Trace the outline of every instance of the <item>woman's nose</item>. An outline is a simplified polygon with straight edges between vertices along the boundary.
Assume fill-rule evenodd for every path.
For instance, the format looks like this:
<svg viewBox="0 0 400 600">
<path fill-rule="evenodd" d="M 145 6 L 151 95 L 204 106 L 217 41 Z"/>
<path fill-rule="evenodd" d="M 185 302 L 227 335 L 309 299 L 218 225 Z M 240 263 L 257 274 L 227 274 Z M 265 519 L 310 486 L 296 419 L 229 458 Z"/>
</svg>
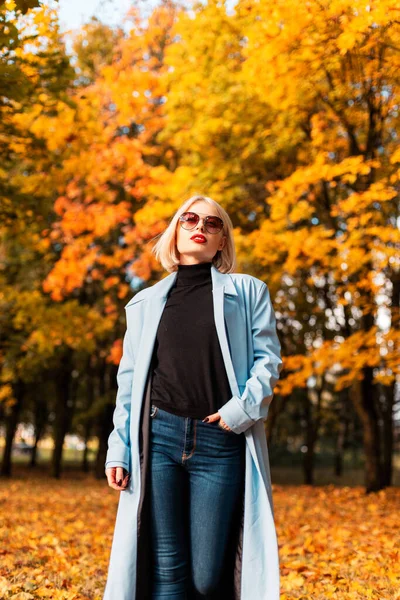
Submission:
<svg viewBox="0 0 400 600">
<path fill-rule="evenodd" d="M 197 230 L 198 229 L 204 229 L 204 222 L 203 218 L 200 218 L 198 223 L 195 229 Z"/>
</svg>

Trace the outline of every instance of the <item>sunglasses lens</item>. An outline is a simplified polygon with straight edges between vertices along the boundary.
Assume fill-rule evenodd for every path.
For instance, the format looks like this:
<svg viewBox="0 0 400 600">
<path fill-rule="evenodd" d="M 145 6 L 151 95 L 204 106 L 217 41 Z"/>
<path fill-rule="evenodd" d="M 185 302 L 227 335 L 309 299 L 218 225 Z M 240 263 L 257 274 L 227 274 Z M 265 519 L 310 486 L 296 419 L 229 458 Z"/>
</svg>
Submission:
<svg viewBox="0 0 400 600">
<path fill-rule="evenodd" d="M 189 230 L 193 228 L 198 224 L 199 218 L 197 214 L 190 212 L 184 212 L 180 217 L 180 221 L 184 229 L 188 229 Z"/>
<path fill-rule="evenodd" d="M 209 232 L 212 233 L 216 233 L 220 231 L 221 231 L 223 224 L 221 220 L 217 217 L 213 217 L 209 216 L 211 217 L 207 217 L 206 227 Z"/>
</svg>

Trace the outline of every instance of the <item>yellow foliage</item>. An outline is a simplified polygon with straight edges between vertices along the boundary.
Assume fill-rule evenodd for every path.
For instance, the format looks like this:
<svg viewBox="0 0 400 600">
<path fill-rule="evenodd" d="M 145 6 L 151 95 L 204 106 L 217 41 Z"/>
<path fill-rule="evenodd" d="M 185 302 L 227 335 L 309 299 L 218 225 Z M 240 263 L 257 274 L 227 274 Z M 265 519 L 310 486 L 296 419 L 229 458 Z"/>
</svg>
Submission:
<svg viewBox="0 0 400 600">
<path fill-rule="evenodd" d="M 155 237 L 164 230 L 179 204 L 193 193 L 204 193 L 221 202 L 233 219 L 239 271 L 250 272 L 267 281 L 292 351 L 305 353 L 297 364 L 292 356 L 279 389 L 283 395 L 306 385 L 309 377 L 337 366 L 346 374 L 336 379 L 337 389 L 360 379 L 365 367 L 374 366 L 375 380 L 389 386 L 400 371 L 389 283 L 400 268 L 398 249 L 400 234 L 395 220 L 400 176 L 398 139 L 389 133 L 399 130 L 398 87 L 400 28 L 394 16 L 398 11 L 397 0 L 312 0 L 308 2 L 240 0 L 229 14 L 224 2 L 197 3 L 191 13 L 171 4 L 158 7 L 145 24 L 136 10 L 129 12 L 133 27 L 117 41 L 113 58 L 99 69 L 90 85 L 73 85 L 65 95 L 56 98 L 45 88 L 26 109 L 1 113 L 21 135 L 10 136 L 0 133 L 0 140 L 7 142 L 19 166 L 8 171 L 3 164 L 0 177 L 29 199 L 29 208 L 48 202 L 52 222 L 41 223 L 31 232 L 35 210 L 17 219 L 19 239 L 26 251 L 43 253 L 46 275 L 37 285 L 55 304 L 95 283 L 105 296 L 98 298 L 110 325 L 115 320 L 119 302 L 130 294 L 126 273 L 148 279 L 161 269 L 150 252 Z M 56 325 L 52 336 L 45 327 L 27 336 L 22 349 L 29 355 L 35 348 L 46 354 L 46 340 L 54 346 L 66 343 L 76 347 L 79 342 L 71 331 L 64 335 Z M 21 27 L 24 36 L 33 22 L 52 48 L 57 44 L 58 34 L 52 9 L 36 9 Z M 36 53 L 29 45 L 17 48 L 23 63 L 23 73 L 35 83 L 40 80 Z M 372 328 L 365 337 L 356 335 L 370 313 L 374 319 L 385 310 L 392 320 L 389 332 Z M 30 135 L 44 145 L 48 160 L 28 146 Z M 86 330 L 84 344 L 95 343 Z M 14 223 L 6 233 L 15 237 Z M 117 360 L 114 348 L 109 359 Z"/>
</svg>

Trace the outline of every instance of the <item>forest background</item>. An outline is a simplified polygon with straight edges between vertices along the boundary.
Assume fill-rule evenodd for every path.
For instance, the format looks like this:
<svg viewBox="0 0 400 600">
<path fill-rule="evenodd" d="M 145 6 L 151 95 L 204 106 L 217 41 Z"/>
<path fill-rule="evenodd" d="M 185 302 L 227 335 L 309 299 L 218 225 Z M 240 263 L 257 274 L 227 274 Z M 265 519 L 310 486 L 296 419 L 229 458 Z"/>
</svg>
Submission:
<svg viewBox="0 0 400 600">
<path fill-rule="evenodd" d="M 252 274 L 269 284 L 285 363 L 265 425 L 275 486 L 291 484 L 305 500 L 342 490 L 336 500 L 346 505 L 354 493 L 371 520 L 375 505 L 390 520 L 389 504 L 398 500 L 400 441 L 399 380 L 400 219 L 399 214 L 400 165 L 399 122 L 400 10 L 395 0 L 309 0 L 305 2 L 240 0 L 233 6 L 221 0 L 193 3 L 163 0 L 144 18 L 139 2 L 134 2 L 118 26 L 111 26 L 94 17 L 76 32 L 70 50 L 60 29 L 58 3 L 35 0 L 10 0 L 0 3 L 1 62 L 0 67 L 0 379 L 1 473 L 7 498 L 10 482 L 42 486 L 46 482 L 89 481 L 105 485 L 104 465 L 116 394 L 116 378 L 125 327 L 124 305 L 137 290 L 157 282 L 164 272 L 151 253 L 152 246 L 181 202 L 194 193 L 204 193 L 221 203 L 233 219 L 239 271 Z M 287 593 L 306 577 L 288 568 Z M 281 491 L 288 514 L 304 505 L 291 502 Z M 396 559 L 388 534 L 386 566 Z M 78 451 L 68 451 L 69 439 L 79 440 Z M 324 493 L 314 484 L 331 484 Z M 377 493 L 378 504 L 366 498 Z M 382 579 L 374 577 L 373 591 Z"/>
</svg>

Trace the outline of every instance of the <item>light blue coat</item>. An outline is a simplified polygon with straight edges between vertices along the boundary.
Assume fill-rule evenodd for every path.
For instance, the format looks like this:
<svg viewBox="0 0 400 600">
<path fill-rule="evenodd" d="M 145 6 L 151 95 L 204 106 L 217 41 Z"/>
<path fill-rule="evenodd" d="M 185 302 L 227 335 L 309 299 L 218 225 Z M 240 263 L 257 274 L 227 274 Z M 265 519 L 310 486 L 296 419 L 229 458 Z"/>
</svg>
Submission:
<svg viewBox="0 0 400 600">
<path fill-rule="evenodd" d="M 215 325 L 233 397 L 218 411 L 223 419 L 236 434 L 244 432 L 246 443 L 246 466 L 244 488 L 244 516 L 240 599 L 245 600 L 279 600 L 280 581 L 278 547 L 274 520 L 268 451 L 264 427 L 275 386 L 282 368 L 281 347 L 276 330 L 276 320 L 267 284 L 251 275 L 238 273 L 222 274 L 212 264 L 211 271 Z M 141 469 L 139 457 L 139 435 L 141 424 L 141 408 L 158 326 L 170 289 L 177 275 L 176 270 L 152 286 L 138 292 L 126 305 L 127 328 L 123 343 L 123 352 L 117 376 L 118 389 L 113 420 L 114 428 L 109 437 L 106 466 L 124 466 L 131 474 L 128 488 L 120 493 L 106 587 L 103 600 L 144 600 L 136 596 L 137 518 L 141 487 Z"/>
</svg>

